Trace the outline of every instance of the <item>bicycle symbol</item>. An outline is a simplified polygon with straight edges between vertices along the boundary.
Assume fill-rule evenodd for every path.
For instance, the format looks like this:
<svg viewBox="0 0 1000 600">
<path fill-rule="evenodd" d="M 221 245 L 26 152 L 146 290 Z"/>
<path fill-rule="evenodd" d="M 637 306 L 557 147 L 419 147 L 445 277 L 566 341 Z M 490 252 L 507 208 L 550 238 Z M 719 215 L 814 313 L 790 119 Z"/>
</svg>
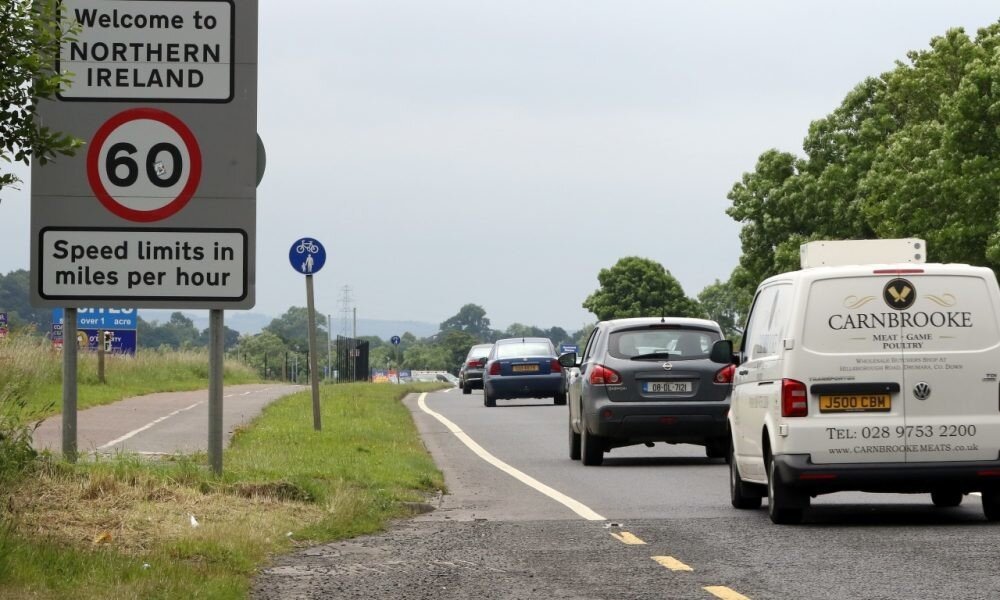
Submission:
<svg viewBox="0 0 1000 600">
<path fill-rule="evenodd" d="M 301 254 L 307 252 L 313 254 L 319 252 L 319 246 L 313 241 L 308 239 L 304 239 L 296 248 L 296 253 Z"/>
</svg>

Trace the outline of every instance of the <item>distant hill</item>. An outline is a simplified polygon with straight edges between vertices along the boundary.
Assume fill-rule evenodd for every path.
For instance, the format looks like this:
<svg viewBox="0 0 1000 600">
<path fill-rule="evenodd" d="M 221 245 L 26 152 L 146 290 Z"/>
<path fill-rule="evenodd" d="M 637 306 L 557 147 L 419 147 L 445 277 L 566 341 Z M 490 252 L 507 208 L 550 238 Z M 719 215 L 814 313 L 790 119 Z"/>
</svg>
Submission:
<svg viewBox="0 0 1000 600">
<path fill-rule="evenodd" d="M 358 336 L 375 336 L 387 340 L 393 336 L 409 332 L 419 338 L 430 336 L 438 332 L 438 324 L 414 321 L 403 321 L 368 319 L 357 319 Z M 225 325 L 243 334 L 257 334 L 276 317 L 259 313 L 238 311 L 226 311 L 225 316 Z M 157 321 L 161 323 L 168 321 L 174 310 L 140 309 L 139 316 L 147 322 Z M 198 329 L 207 329 L 209 320 L 208 311 L 195 311 L 181 310 L 183 314 L 192 320 Z M 341 322 L 335 318 L 333 330 L 334 334 L 344 334 L 340 330 Z"/>
</svg>

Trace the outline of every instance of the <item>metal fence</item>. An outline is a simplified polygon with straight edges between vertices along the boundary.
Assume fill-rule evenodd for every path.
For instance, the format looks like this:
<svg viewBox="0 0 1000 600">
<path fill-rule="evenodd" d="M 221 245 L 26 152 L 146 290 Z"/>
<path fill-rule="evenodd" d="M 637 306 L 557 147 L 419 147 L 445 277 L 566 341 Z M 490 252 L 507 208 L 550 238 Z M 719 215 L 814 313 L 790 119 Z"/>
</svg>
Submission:
<svg viewBox="0 0 1000 600">
<path fill-rule="evenodd" d="M 369 342 L 354 338 L 337 336 L 336 343 L 336 365 L 338 376 L 337 383 L 360 381 L 368 381 L 370 376 L 369 363 Z"/>
</svg>

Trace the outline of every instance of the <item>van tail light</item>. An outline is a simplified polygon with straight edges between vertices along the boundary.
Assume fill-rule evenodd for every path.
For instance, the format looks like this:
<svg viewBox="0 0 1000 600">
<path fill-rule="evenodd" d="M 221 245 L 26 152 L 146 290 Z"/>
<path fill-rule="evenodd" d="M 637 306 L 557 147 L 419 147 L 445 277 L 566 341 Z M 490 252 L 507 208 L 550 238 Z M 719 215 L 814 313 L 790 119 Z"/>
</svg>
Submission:
<svg viewBox="0 0 1000 600">
<path fill-rule="evenodd" d="M 732 384 L 735 371 L 735 365 L 730 364 L 717 371 L 713 379 L 714 383 L 721 384 Z"/>
<path fill-rule="evenodd" d="M 924 269 L 918 268 L 904 268 L 902 269 L 877 269 L 873 270 L 873 274 L 893 275 L 914 274 L 920 274 L 924 273 Z"/>
<path fill-rule="evenodd" d="M 614 370 L 599 364 L 595 364 L 590 371 L 589 378 L 590 385 L 612 385 L 621 383 L 622 379 L 620 374 Z"/>
<path fill-rule="evenodd" d="M 782 417 L 804 417 L 808 415 L 808 399 L 807 390 L 805 384 L 799 381 L 790 379 L 782 379 Z"/>
<path fill-rule="evenodd" d="M 562 367 L 560 363 L 559 363 L 557 359 L 552 359 L 551 364 L 550 371 L 553 373 L 557 373 L 562 372 Z"/>
<path fill-rule="evenodd" d="M 499 361 L 495 361 L 490 365 L 489 374 L 492 375 L 501 375 L 501 366 Z"/>
</svg>

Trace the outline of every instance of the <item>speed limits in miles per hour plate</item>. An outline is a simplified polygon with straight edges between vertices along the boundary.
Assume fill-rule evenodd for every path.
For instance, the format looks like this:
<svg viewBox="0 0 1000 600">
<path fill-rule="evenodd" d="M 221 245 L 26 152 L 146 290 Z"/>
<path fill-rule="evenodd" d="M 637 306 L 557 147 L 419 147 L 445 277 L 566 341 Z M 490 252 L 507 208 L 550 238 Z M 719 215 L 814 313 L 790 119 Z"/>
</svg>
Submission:
<svg viewBox="0 0 1000 600">
<path fill-rule="evenodd" d="M 87 176 L 91 189 L 102 205 L 117 216 L 136 222 L 148 222 L 159 221 L 177 213 L 191 200 L 199 185 L 202 169 L 202 156 L 197 140 L 188 127 L 177 117 L 163 110 L 151 108 L 134 108 L 120 112 L 100 126 L 92 139 L 87 156 Z"/>
</svg>

